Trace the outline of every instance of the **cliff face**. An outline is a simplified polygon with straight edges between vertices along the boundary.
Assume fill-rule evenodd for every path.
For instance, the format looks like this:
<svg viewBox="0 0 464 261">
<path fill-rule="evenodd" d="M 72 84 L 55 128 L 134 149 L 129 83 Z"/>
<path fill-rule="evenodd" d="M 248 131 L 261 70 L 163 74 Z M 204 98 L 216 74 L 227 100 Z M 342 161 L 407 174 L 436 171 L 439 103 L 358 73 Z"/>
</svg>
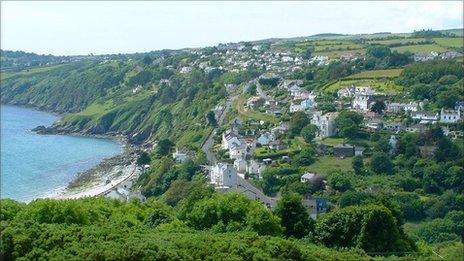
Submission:
<svg viewBox="0 0 464 261">
<path fill-rule="evenodd" d="M 118 134 L 127 136 L 129 140 L 135 143 L 151 139 L 165 138 L 182 139 L 185 143 L 200 144 L 209 127 L 206 125 L 205 116 L 224 96 L 225 91 L 213 79 L 208 79 L 203 71 L 196 71 L 186 74 L 177 74 L 166 69 L 166 65 L 148 65 L 138 62 L 120 60 L 104 63 L 92 61 L 79 62 L 47 67 L 41 67 L 15 72 L 2 72 L 1 91 L 1 103 L 21 105 L 64 114 L 63 118 L 51 126 L 42 126 L 35 130 L 41 133 Z"/>
</svg>

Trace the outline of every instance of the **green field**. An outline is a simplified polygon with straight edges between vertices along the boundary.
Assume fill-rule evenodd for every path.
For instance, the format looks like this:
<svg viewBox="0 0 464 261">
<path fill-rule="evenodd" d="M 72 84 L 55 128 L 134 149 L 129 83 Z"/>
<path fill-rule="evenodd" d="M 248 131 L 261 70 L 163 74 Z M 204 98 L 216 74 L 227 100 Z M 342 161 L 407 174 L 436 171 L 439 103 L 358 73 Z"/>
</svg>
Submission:
<svg viewBox="0 0 464 261">
<path fill-rule="evenodd" d="M 317 158 L 316 162 L 307 167 L 306 168 L 307 171 L 313 172 L 323 175 L 321 176 L 325 176 L 327 175 L 331 172 L 337 170 L 349 171 L 352 170 L 352 159 L 351 157 L 342 159 L 337 157 L 329 156 L 323 156 Z"/>
<path fill-rule="evenodd" d="M 376 90 L 384 92 L 397 92 L 397 93 L 402 91 L 402 87 L 395 84 L 392 80 L 372 79 L 344 79 L 323 87 L 323 90 L 329 92 L 334 92 L 351 85 L 360 86 L 368 86 Z"/>
<path fill-rule="evenodd" d="M 416 53 L 426 53 L 434 51 L 437 52 L 443 52 L 447 51 L 447 49 L 443 47 L 436 44 L 425 44 L 423 45 L 414 45 L 404 46 L 392 48 L 393 51 L 397 51 L 401 53 L 407 52 Z"/>
<path fill-rule="evenodd" d="M 369 41 L 369 43 L 378 44 L 388 45 L 391 44 L 397 44 L 412 43 L 416 43 L 421 42 L 427 40 L 424 38 L 401 38 L 397 39 L 379 40 L 375 40 Z"/>
<path fill-rule="evenodd" d="M 433 38 L 434 41 L 439 45 L 445 47 L 456 48 L 460 48 L 464 47 L 464 38 L 460 37 L 461 38 Z"/>
<path fill-rule="evenodd" d="M 398 77 L 401 73 L 403 69 L 386 69 L 384 70 L 375 70 L 365 71 L 346 77 L 346 79 L 350 79 L 369 78 L 391 78 Z"/>
<path fill-rule="evenodd" d="M 240 97 L 235 100 L 234 104 L 234 108 L 236 109 L 239 114 L 241 119 L 249 119 L 262 120 L 266 122 L 271 122 L 275 124 L 277 124 L 279 121 L 275 116 L 250 109 L 245 110 L 245 105 L 244 105 L 246 102 L 245 97 Z"/>
<path fill-rule="evenodd" d="M 19 72 L 10 70 L 0 72 L 0 77 L 3 81 L 4 80 L 14 75 L 17 76 L 21 75 L 25 76 L 32 75 L 36 73 L 46 72 L 47 71 L 58 68 L 64 66 L 61 64 L 59 65 L 46 66 L 34 67 L 29 69 L 25 69 Z"/>
</svg>

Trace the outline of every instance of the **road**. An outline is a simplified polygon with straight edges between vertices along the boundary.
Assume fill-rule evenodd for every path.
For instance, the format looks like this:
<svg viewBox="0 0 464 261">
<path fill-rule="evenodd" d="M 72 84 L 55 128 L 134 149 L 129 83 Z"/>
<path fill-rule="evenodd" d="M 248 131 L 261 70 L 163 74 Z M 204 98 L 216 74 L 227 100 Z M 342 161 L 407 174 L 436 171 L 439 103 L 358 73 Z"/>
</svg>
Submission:
<svg viewBox="0 0 464 261">
<path fill-rule="evenodd" d="M 214 136 L 222 124 L 234 101 L 238 96 L 233 96 L 226 101 L 226 104 L 218 120 L 218 127 L 214 128 L 204 143 L 202 149 L 205 153 L 208 161 L 212 166 L 217 162 L 217 158 L 211 150 L 214 143 Z M 248 181 L 238 176 L 238 180 L 237 189 L 242 192 L 246 193 L 249 192 L 254 195 L 255 199 L 260 201 L 268 207 L 273 208 L 276 206 L 276 199 L 266 196 L 262 191 L 255 187 Z M 262 92 L 265 96 L 265 93 L 259 88 L 260 92 Z"/>
<path fill-rule="evenodd" d="M 228 98 L 225 105 L 223 110 L 217 122 L 217 127 L 213 129 L 206 140 L 202 146 L 202 150 L 205 152 L 207 159 L 211 164 L 215 164 L 217 161 L 216 157 L 215 157 L 214 153 L 211 152 L 211 147 L 213 146 L 214 142 L 214 137 L 220 126 L 222 125 L 225 118 L 230 109 L 233 102 L 236 98 L 238 96 L 233 96 L 232 98 Z"/>
<path fill-rule="evenodd" d="M 261 97 L 266 100 L 270 100 L 271 98 L 262 90 L 261 86 L 257 80 L 256 82 L 256 88 L 257 94 Z"/>
</svg>

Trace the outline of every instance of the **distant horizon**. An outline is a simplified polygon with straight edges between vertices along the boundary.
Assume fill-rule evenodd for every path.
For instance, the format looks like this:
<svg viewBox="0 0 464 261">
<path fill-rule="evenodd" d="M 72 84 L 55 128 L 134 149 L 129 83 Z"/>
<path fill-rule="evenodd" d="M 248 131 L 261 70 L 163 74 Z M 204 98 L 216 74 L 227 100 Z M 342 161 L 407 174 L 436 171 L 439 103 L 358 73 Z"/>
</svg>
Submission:
<svg viewBox="0 0 464 261">
<path fill-rule="evenodd" d="M 386 32 L 388 31 L 369 33 L 333 33 L 329 32 L 319 33 L 309 35 L 305 35 L 286 37 L 273 37 L 260 39 L 241 41 L 221 42 L 213 45 L 190 47 L 172 48 L 156 49 L 138 52 L 130 52 L 122 53 L 124 52 L 114 53 L 106 53 L 96 54 L 92 53 L 84 54 L 75 54 L 67 55 L 47 53 L 39 53 L 20 50 L 4 49 L 0 49 L 3 51 L 24 52 L 28 53 L 32 53 L 45 56 L 50 55 L 59 57 L 60 56 L 87 56 L 92 55 L 96 56 L 113 55 L 140 54 L 160 51 L 167 50 L 173 50 L 194 49 L 212 47 L 217 46 L 221 44 L 238 43 L 243 42 L 256 42 L 268 40 L 273 39 L 279 39 L 283 40 L 295 38 L 300 38 L 311 37 L 326 34 L 334 34 L 350 36 L 363 35 L 371 35 L 387 33 L 390 34 L 403 34 L 412 33 L 415 31 L 425 30 L 429 30 L 430 28 L 423 28 L 421 29 L 416 29 L 410 32 Z M 459 30 L 464 30 L 464 27 L 462 28 L 452 28 L 434 29 L 430 30 L 438 31 Z"/>
<path fill-rule="evenodd" d="M 122 1 L 112 2 L 68 2 L 64 1 L 40 2 L 1 1 L 1 42 L 0 46 L 2 50 L 17 50 L 39 54 L 60 56 L 117 54 L 140 53 L 166 49 L 202 48 L 230 42 L 255 41 L 273 38 L 284 38 L 302 37 L 324 33 L 347 34 L 370 34 L 378 32 L 405 33 L 424 29 L 463 28 L 462 1 L 414 1 L 334 2 L 297 1 L 281 2 L 235 2 L 231 1 L 221 2 L 126 2 Z"/>
</svg>

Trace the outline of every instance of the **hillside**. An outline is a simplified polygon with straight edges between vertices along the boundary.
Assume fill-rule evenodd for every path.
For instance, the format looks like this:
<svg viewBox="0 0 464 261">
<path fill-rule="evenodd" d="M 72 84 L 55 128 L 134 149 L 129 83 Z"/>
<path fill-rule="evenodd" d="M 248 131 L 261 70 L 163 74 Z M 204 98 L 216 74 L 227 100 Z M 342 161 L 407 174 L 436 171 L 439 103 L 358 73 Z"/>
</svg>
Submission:
<svg viewBox="0 0 464 261">
<path fill-rule="evenodd" d="M 52 125 L 38 128 L 39 133 L 106 135 L 123 135 L 136 148 L 138 173 L 121 191 L 104 197 L 73 200 L 37 200 L 27 204 L 6 200 L 1 201 L 1 253 L 9 259 L 138 259 L 304 260 L 425 260 L 461 258 L 464 207 L 464 142 L 462 110 L 464 75 L 462 68 L 464 45 L 459 29 L 438 31 L 422 30 L 406 34 L 382 33 L 366 35 L 321 34 L 313 36 L 223 44 L 213 47 L 157 51 L 148 53 L 101 56 L 35 66 L 22 66 L 1 71 L 1 102 L 37 108 L 62 114 L 62 119 Z M 22 65 L 38 56 L 20 54 Z"/>
</svg>

